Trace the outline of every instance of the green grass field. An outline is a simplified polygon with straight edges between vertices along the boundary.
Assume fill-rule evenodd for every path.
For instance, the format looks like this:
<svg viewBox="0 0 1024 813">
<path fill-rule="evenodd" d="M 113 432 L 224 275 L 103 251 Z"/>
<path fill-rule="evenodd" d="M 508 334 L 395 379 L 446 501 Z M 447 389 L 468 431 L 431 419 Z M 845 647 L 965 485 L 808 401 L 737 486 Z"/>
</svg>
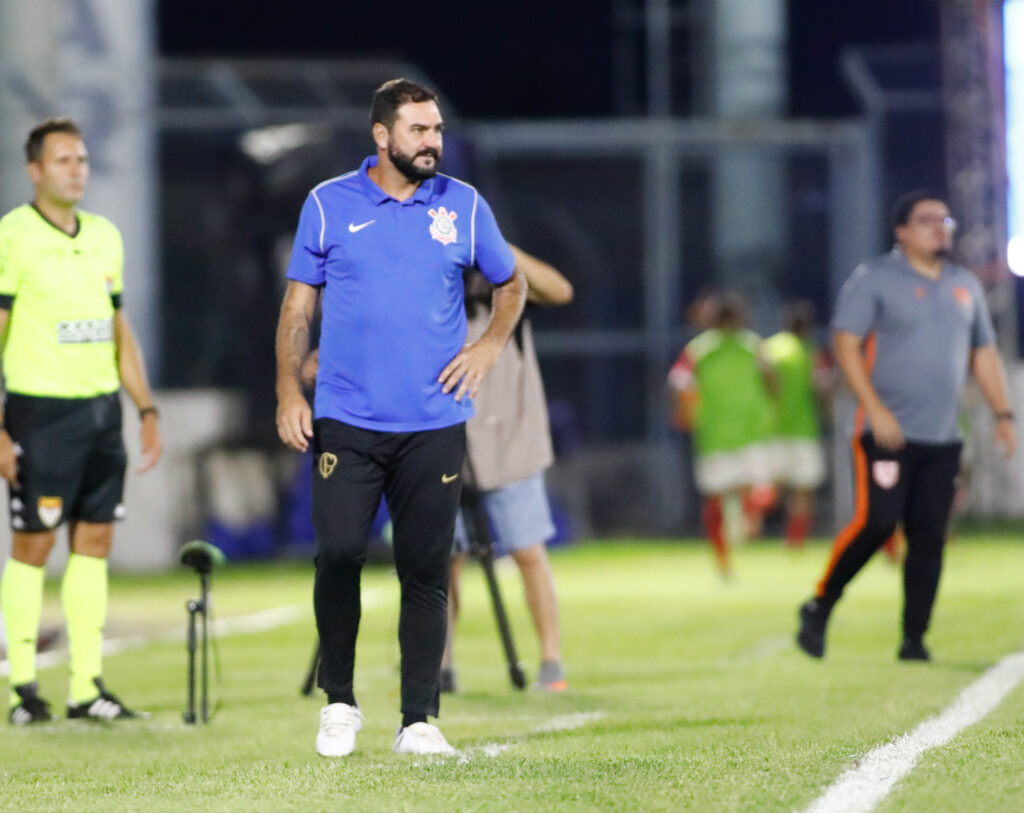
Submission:
<svg viewBox="0 0 1024 813">
<path fill-rule="evenodd" d="M 113 578 L 109 636 L 149 634 L 154 642 L 106 659 L 106 681 L 130 703 L 153 711 L 151 720 L 108 725 L 64 721 L 29 729 L 6 728 L 0 740 L 0 808 L 16 810 L 314 811 L 319 810 L 800 810 L 860 756 L 944 709 L 962 689 L 1005 655 L 1024 648 L 1023 553 L 1018 540 L 971 534 L 952 544 L 929 643 L 937 660 L 931 665 L 897 663 L 900 572 L 878 558 L 860 575 L 835 613 L 825 661 L 812 662 L 791 645 L 797 604 L 807 596 L 827 557 L 823 543 L 793 555 L 771 543 L 738 552 L 736 581 L 724 586 L 715 576 L 704 544 L 600 543 L 552 553 L 562 602 L 564 652 L 572 691 L 555 697 L 510 688 L 481 574 L 474 567 L 465 574 L 465 612 L 455 643 L 461 694 L 443 698 L 440 726 L 461 754 L 456 758 L 397 757 L 390 750 L 398 717 L 397 584 L 387 568 L 370 569 L 364 577 L 364 611 L 355 687 L 366 721 L 354 755 L 344 760 L 319 759 L 313 747 L 320 701 L 298 695 L 314 642 L 309 568 L 292 564 L 230 567 L 216 575 L 214 594 L 219 619 L 290 605 L 302 608 L 299 620 L 265 632 L 231 635 L 220 640 L 223 682 L 215 688 L 224 705 L 209 726 L 182 724 L 185 684 L 184 601 L 196 592 L 193 575 Z M 1024 689 L 1017 687 L 993 713 L 943 747 L 928 752 L 878 809 L 884 811 L 1024 810 Z M 501 577 L 523 660 L 531 676 L 537 665 L 536 646 L 514 569 L 502 568 Z M 68 671 L 63 663 L 40 672 L 43 694 L 62 707 Z M 56 585 L 48 585 L 46 619 L 60 620 Z M 159 637 L 181 628 L 179 641 Z"/>
</svg>

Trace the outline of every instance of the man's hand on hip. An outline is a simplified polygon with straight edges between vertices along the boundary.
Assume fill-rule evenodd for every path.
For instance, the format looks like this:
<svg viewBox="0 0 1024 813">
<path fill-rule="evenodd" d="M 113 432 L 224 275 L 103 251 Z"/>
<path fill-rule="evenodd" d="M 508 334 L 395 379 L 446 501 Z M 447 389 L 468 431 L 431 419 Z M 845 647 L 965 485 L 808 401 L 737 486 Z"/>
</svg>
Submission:
<svg viewBox="0 0 1024 813">
<path fill-rule="evenodd" d="M 896 451 L 903 448 L 905 444 L 905 440 L 899 424 L 894 415 L 884 406 L 879 406 L 868 412 L 868 418 L 872 434 L 878 447 L 887 451 Z"/>
<path fill-rule="evenodd" d="M 474 343 L 466 345 L 462 350 L 444 369 L 438 379 L 442 386 L 442 391 L 447 394 L 457 387 L 454 400 L 459 401 L 467 394 L 471 398 L 475 397 L 486 374 L 494 367 L 503 348 L 493 342 L 482 339 Z"/>
<path fill-rule="evenodd" d="M 276 420 L 277 427 L 280 438 L 288 447 L 304 453 L 309 447 L 309 439 L 313 437 L 312 418 L 312 411 L 306 398 L 299 392 L 279 399 Z"/>
</svg>

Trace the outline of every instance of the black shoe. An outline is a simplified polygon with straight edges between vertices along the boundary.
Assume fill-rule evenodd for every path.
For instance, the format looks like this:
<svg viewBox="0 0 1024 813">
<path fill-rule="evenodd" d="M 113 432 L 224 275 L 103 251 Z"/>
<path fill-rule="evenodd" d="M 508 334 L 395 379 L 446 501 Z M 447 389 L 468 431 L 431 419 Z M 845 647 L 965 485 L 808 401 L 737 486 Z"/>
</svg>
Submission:
<svg viewBox="0 0 1024 813">
<path fill-rule="evenodd" d="M 92 700 L 78 704 L 69 702 L 67 708 L 67 718 L 72 719 L 83 719 L 106 720 L 148 718 L 148 713 L 131 710 L 115 695 L 107 690 L 101 678 L 94 678 L 93 682 L 99 691 L 99 696 Z"/>
<path fill-rule="evenodd" d="M 442 668 L 440 672 L 439 681 L 439 689 L 441 693 L 454 693 L 458 690 L 454 668 Z"/>
<path fill-rule="evenodd" d="M 800 626 L 796 639 L 797 645 L 808 655 L 815 658 L 822 658 L 825 651 L 825 631 L 831 609 L 818 599 L 811 599 L 801 606 L 798 614 Z"/>
<path fill-rule="evenodd" d="M 38 696 L 38 683 L 34 681 L 13 687 L 21 702 L 11 708 L 8 718 L 11 724 L 21 726 L 53 720 L 49 703 Z"/>
<path fill-rule="evenodd" d="M 898 659 L 902 661 L 915 661 L 926 662 L 931 661 L 931 657 L 930 653 L 924 645 L 921 638 L 911 638 L 903 640 L 900 646 L 898 654 Z"/>
</svg>

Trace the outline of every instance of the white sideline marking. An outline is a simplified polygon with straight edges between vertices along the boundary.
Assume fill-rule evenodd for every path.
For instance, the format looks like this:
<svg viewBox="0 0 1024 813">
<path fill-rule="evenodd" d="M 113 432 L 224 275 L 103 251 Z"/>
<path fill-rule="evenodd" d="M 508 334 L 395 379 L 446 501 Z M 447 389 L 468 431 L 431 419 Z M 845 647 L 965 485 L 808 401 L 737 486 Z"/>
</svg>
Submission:
<svg viewBox="0 0 1024 813">
<path fill-rule="evenodd" d="M 463 765 L 467 764 L 472 760 L 478 756 L 490 759 L 496 758 L 506 751 L 513 747 L 513 743 L 486 743 L 482 745 L 470 747 L 465 749 L 460 749 L 457 753 L 457 765 Z"/>
<path fill-rule="evenodd" d="M 436 759 L 424 762 L 413 762 L 412 767 L 417 768 L 428 767 L 438 764 L 442 764 L 454 758 L 456 765 L 463 766 L 468 764 L 477 757 L 482 757 L 492 759 L 497 757 L 514 746 L 513 743 L 486 743 L 479 746 L 473 746 L 463 749 L 458 749 L 454 755 L 438 755 Z"/>
<path fill-rule="evenodd" d="M 290 624 L 310 614 L 310 608 L 305 605 L 294 605 L 268 609 L 249 615 L 214 620 L 211 625 L 211 632 L 218 637 L 226 637 L 238 634 L 246 634 L 266 631 Z M 132 635 L 104 640 L 102 649 L 104 656 L 112 656 L 159 641 L 171 641 L 184 639 L 185 633 L 178 629 L 151 635 Z M 67 660 L 68 654 L 66 649 L 58 649 L 39 654 L 36 658 L 36 666 L 39 670 L 50 668 Z M 8 677 L 10 668 L 8 660 L 2 660 L 0 664 L 0 677 Z M 367 605 L 365 596 L 362 605 Z"/>
<path fill-rule="evenodd" d="M 791 635 L 766 637 L 733 655 L 720 660 L 720 665 L 734 665 L 748 663 L 770 657 L 792 647 L 793 643 Z"/>
<path fill-rule="evenodd" d="M 531 733 L 550 733 L 577 729 L 608 716 L 606 711 L 587 711 L 555 716 L 544 723 L 532 729 Z"/>
<path fill-rule="evenodd" d="M 512 747 L 512 745 L 508 743 L 489 743 L 478 747 L 480 751 L 485 757 L 492 758 L 496 757 L 505 751 Z"/>
<path fill-rule="evenodd" d="M 946 744 L 959 732 L 980 720 L 997 707 L 1004 697 L 1024 679 L 1024 651 L 1007 656 L 961 692 L 951 705 L 938 716 L 927 719 L 916 727 L 910 734 L 902 735 L 866 754 L 856 765 L 845 772 L 807 809 L 807 813 L 866 813 L 874 809 L 888 794 L 899 780 L 911 771 L 919 757 L 926 751 Z"/>
<path fill-rule="evenodd" d="M 312 614 L 312 604 L 303 604 L 271 608 L 248 615 L 214 619 L 210 626 L 212 634 L 219 637 L 262 632 L 285 626 Z M 183 640 L 186 635 L 180 628 L 150 635 L 132 635 L 104 640 L 102 652 L 106 656 L 112 656 L 156 642 Z M 36 666 L 38 670 L 49 668 L 65 661 L 68 655 L 65 647 L 36 655 Z M 363 609 L 381 605 L 387 596 L 387 589 L 372 588 L 362 591 L 361 602 Z M 10 668 L 8 660 L 0 660 L 0 677 L 8 677 Z"/>
<path fill-rule="evenodd" d="M 576 729 L 608 716 L 606 711 L 586 711 L 556 716 L 547 720 L 545 723 L 530 730 L 529 734 L 549 733 Z M 479 757 L 494 759 L 515 746 L 514 742 L 492 742 L 460 749 L 447 759 L 456 758 L 456 765 L 465 765 Z M 424 762 L 415 762 L 412 767 L 423 767 L 438 763 Z"/>
</svg>

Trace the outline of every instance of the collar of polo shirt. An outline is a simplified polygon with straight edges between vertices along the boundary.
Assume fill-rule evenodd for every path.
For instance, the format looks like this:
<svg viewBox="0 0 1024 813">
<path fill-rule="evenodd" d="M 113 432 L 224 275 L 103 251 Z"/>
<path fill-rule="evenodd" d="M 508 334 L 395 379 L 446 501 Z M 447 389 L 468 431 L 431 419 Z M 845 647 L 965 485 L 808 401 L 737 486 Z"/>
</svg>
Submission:
<svg viewBox="0 0 1024 813">
<path fill-rule="evenodd" d="M 359 173 L 367 194 L 375 204 L 379 205 L 388 201 L 393 201 L 405 205 L 410 205 L 417 202 L 427 204 L 431 202 L 435 195 L 436 177 L 422 181 L 414 194 L 404 201 L 398 201 L 383 191 L 368 175 L 368 169 L 377 165 L 378 161 L 377 156 L 368 156 L 360 166 Z"/>
</svg>

